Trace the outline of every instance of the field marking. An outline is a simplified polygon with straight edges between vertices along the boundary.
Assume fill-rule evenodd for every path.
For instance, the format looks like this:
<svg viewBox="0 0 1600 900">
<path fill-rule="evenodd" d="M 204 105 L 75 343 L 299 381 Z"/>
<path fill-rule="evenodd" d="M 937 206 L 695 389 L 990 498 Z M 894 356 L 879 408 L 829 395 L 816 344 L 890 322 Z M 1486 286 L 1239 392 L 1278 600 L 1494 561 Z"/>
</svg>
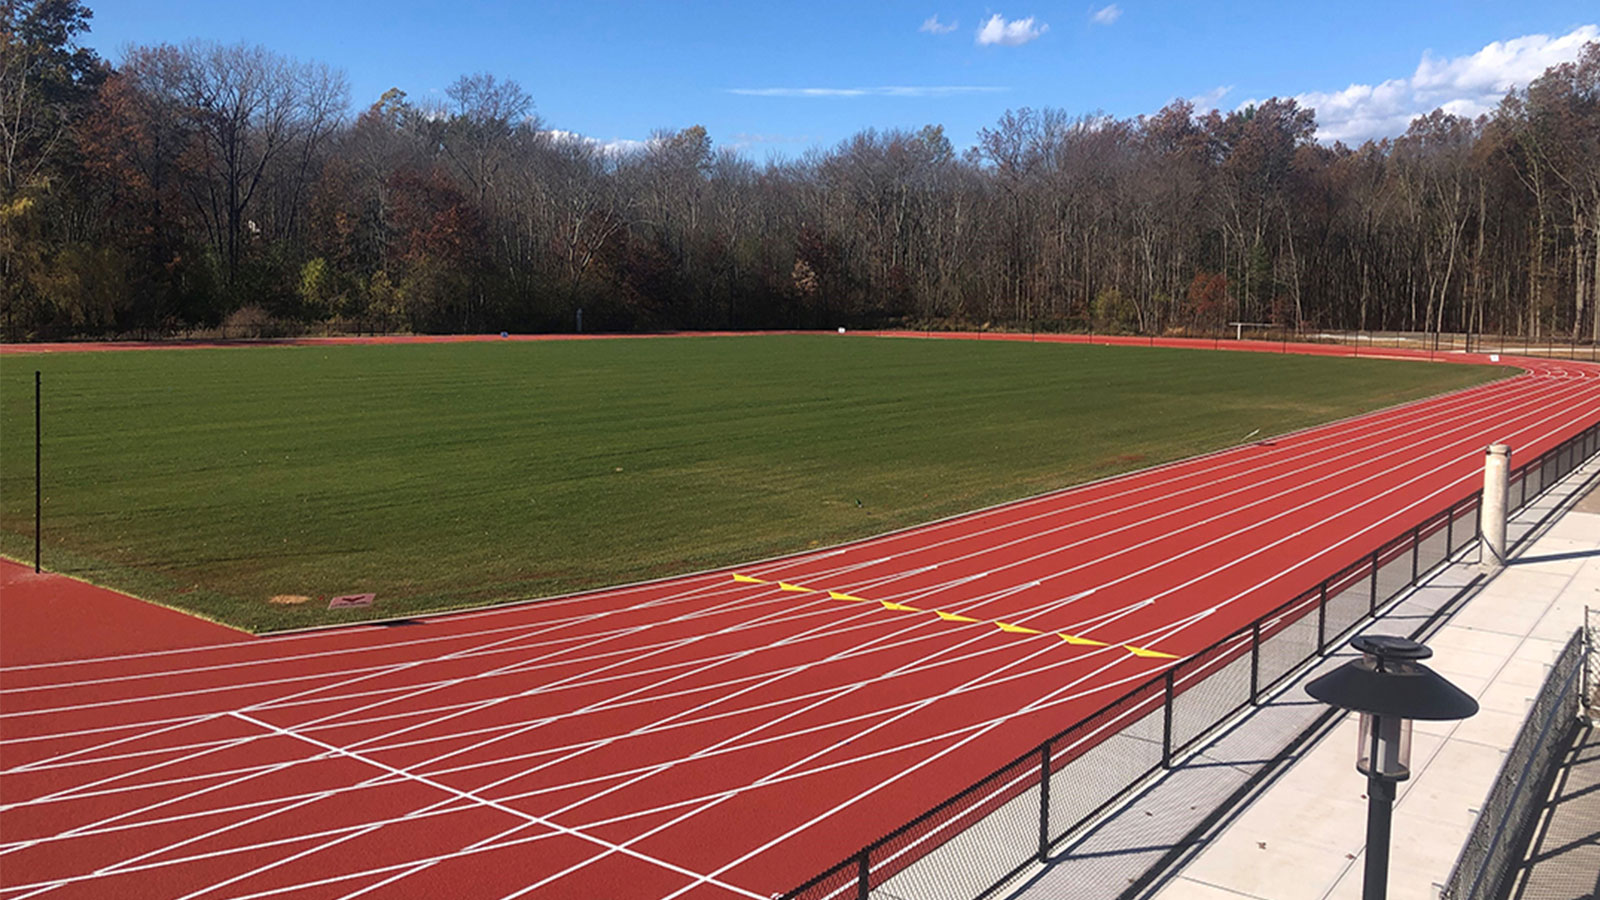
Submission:
<svg viewBox="0 0 1600 900">
<path fill-rule="evenodd" d="M 35 805 L 44 800 L 68 797 L 88 787 L 92 787 L 167 766 L 179 762 L 216 752 L 221 749 L 228 749 L 258 738 L 251 737 L 232 741 L 225 745 L 175 760 L 169 761 L 121 775 L 104 778 L 90 784 L 61 790 L 41 798 L 33 798 L 22 803 L 16 803 L 0 805 L 0 811 L 15 808 L 26 805 Z M 283 763 L 278 763 L 264 770 L 227 782 L 187 794 L 177 798 L 171 798 L 141 809 L 125 812 L 108 820 L 102 820 L 92 824 L 100 825 L 133 815 L 137 815 L 162 806 L 188 799 L 226 787 L 230 787 L 236 784 L 295 765 L 312 760 L 302 760 Z M 416 724 L 387 734 L 379 737 L 390 737 L 423 727 L 427 727 L 442 721 L 495 705 L 511 698 L 510 696 L 502 696 L 484 701 L 466 710 L 443 717 Z M 367 709 L 430 692 L 439 688 L 426 688 L 379 703 L 368 704 Z M 709 637 L 713 634 L 703 632 L 683 639 L 685 643 L 704 639 Z M 231 714 L 231 712 L 226 712 L 205 716 L 206 720 Z M 352 747 L 361 747 L 375 739 L 369 739 L 355 743 Z M 0 855 L 10 852 L 21 847 L 0 850 Z M 246 711 L 254 711 L 260 704 L 244 708 Z M 640 631 L 654 625 L 640 626 Z M 469 678 L 458 679 L 458 682 L 470 680 Z M 75 833 L 78 829 L 72 829 L 67 834 Z M 312 723 L 301 723 L 301 727 Z M 30 846 L 33 844 L 25 844 L 22 846 Z M 620 662 L 612 665 L 622 665 Z M 322 720 L 312 720 L 313 723 Z"/>
<path fill-rule="evenodd" d="M 525 825 L 534 824 L 589 842 L 689 877 L 699 877 L 700 881 L 758 900 L 768 900 L 761 895 L 716 880 L 714 876 L 699 873 L 543 818 L 411 772 L 390 766 L 337 746 L 318 741 L 240 713 L 233 715 L 257 726 L 322 748 L 324 753 L 345 757 L 384 771 L 393 776 L 413 781 L 434 789 L 497 811 L 525 820 Z M 190 838 L 86 875 L 54 882 L 13 898 L 17 900 L 35 896 L 74 881 L 95 879 L 117 874 L 120 866 L 202 839 L 208 835 L 201 835 Z M 252 873 L 247 873 L 184 895 L 180 900 L 187 900 L 242 879 Z"/>
<path fill-rule="evenodd" d="M 173 720 L 162 720 L 159 724 L 173 723 L 168 727 L 133 735 L 101 744 L 64 753 L 42 760 L 35 760 L 31 762 L 0 773 L 7 774 L 14 772 L 28 771 L 35 767 L 88 753 L 142 739 L 202 722 L 213 721 L 226 715 L 226 711 L 218 711 L 212 713 L 183 717 Z M 457 651 L 441 656 L 414 659 L 406 663 L 383 669 L 376 673 L 355 680 L 360 681 L 372 677 L 418 666 L 439 662 L 448 662 L 463 658 L 473 651 L 482 651 L 497 645 L 534 636 L 560 626 L 552 626 L 535 623 L 520 634 L 465 650 Z M 276 705 L 280 705 L 323 689 L 310 690 L 263 702 Z M 447 686 L 476 678 L 491 677 L 505 666 L 469 677 L 446 682 L 437 686 Z M 621 632 L 617 632 L 615 636 L 623 636 L 642 630 L 658 626 L 661 622 L 651 622 L 644 625 L 634 627 Z M 122 731 L 145 723 L 136 722 L 94 730 L 99 731 Z M 589 618 L 601 618 L 609 613 L 605 611 L 590 614 Z M 258 703 L 244 708 L 247 710 L 263 708 L 264 704 Z M 723 605 L 730 606 L 741 601 L 736 598 Z M 12 743 L 35 739 L 33 738 L 12 739 Z M 567 651 L 563 650 L 547 654 L 545 658 Z M 379 703 L 363 708 L 369 708 L 385 704 Z M 676 621 L 684 617 L 683 615 L 668 621 Z M 353 711 L 343 711 L 345 715 L 359 710 Z M 528 660 L 520 660 L 521 664 Z M 85 733 L 80 731 L 73 734 Z"/>
<path fill-rule="evenodd" d="M 520 772 L 514 773 L 499 780 L 478 788 L 479 791 L 485 791 L 511 780 L 523 777 L 533 771 L 551 766 L 575 757 L 585 751 L 579 751 L 569 754 L 565 757 L 543 763 L 528 770 Z M 368 833 L 366 829 L 346 836 L 338 840 L 323 845 L 317 849 L 324 849 L 342 842 L 356 838 Z M 465 752 L 465 749 L 474 749 L 504 739 L 502 738 L 496 738 L 489 741 L 481 742 L 472 748 L 466 748 L 462 750 L 455 751 L 456 753 Z M 252 874 L 258 874 L 275 867 L 279 863 L 273 863 L 254 870 Z M 261 816 L 256 817 L 249 821 L 258 821 L 269 816 L 277 814 L 288 810 L 278 810 Z M 771 726 L 773 719 L 766 722 L 762 723 L 751 731 L 758 730 Z M 436 803 L 413 812 L 423 812 L 441 805 Z M 721 702 L 721 698 L 702 704 L 701 708 Z M 515 733 L 521 733 L 540 726 L 536 724 L 519 730 Z M 280 863 L 300 858 L 307 854 L 301 853 L 289 858 L 289 860 L 281 860 Z M 612 736 L 607 739 L 606 744 L 623 738 L 624 736 Z M 769 681 L 773 681 L 786 676 L 790 673 L 782 673 L 772 677 Z M 215 830 L 210 834 L 214 834 L 228 830 L 234 826 L 230 826 Z M 435 760 L 426 761 L 415 765 L 419 768 L 432 762 L 437 761 L 437 757 Z M 816 706 L 829 701 L 830 697 L 817 701 Z M 681 712 L 667 718 L 669 720 L 685 713 Z M 751 690 L 763 685 L 758 684 L 750 687 Z M 736 739 L 734 738 L 726 738 L 723 743 Z M 562 810 L 557 810 L 553 815 L 559 814 Z M 445 756 L 453 755 L 455 754 L 445 754 Z M 754 647 L 750 652 L 755 652 Z M 303 805 L 298 803 L 296 806 Z M 798 714 L 797 712 L 790 715 Z"/>
<path fill-rule="evenodd" d="M 157 826 L 171 822 L 270 805 L 279 805 L 305 799 L 322 799 L 333 795 L 393 785 L 399 782 L 391 778 L 382 778 L 356 784 L 299 794 L 262 799 L 232 806 L 216 807 L 169 817 L 103 827 L 82 832 L 72 838 Z M 873 709 L 722 749 L 709 756 L 739 752 L 811 733 L 833 729 L 842 724 L 868 720 L 910 707 L 920 701 L 906 701 L 894 706 Z M 433 777 L 502 765 L 509 762 L 573 751 L 582 752 L 604 743 L 606 739 L 595 739 L 574 744 L 545 748 L 532 752 L 499 757 L 454 767 L 432 770 L 426 773 Z M 612 780 L 617 777 L 659 768 L 660 763 L 587 777 L 578 780 L 550 785 L 525 792 L 498 797 L 502 801 L 526 798 Z M 1115 681 L 1098 684 L 1060 702 L 1070 702 L 1115 688 L 1127 683 L 1148 678 L 1151 672 L 1147 669 Z M 1036 676 L 1056 668 L 1084 661 L 1088 656 L 1077 656 L 1013 674 L 1002 681 Z M 786 705 L 795 701 L 838 692 L 837 687 L 770 702 L 740 712 L 747 712 L 773 705 Z M 904 745 L 909 746 L 956 734 L 987 723 L 989 719 Z M 62 834 L 30 841 L 18 841 L 8 845 L 34 844 L 69 838 Z M 678 726 L 642 727 L 635 736 L 642 736 Z M 857 761 L 873 758 L 895 750 L 892 748 L 860 756 Z M 823 771 L 846 763 L 834 763 L 812 771 Z M 431 812 L 426 815 L 443 814 L 461 809 L 457 808 Z M 524 770 L 513 777 L 524 777 L 533 770 Z M 1000 719 L 1016 717 L 1014 713 L 1001 715 Z M 396 817 L 386 821 L 402 821 L 407 817 Z M 968 654 L 959 659 L 969 659 L 979 654 Z M 792 674 L 791 669 L 774 674 Z M 768 720 L 763 726 L 769 726 L 776 720 Z M 294 841 L 302 838 L 296 837 L 282 840 Z M 605 824 L 619 819 L 600 822 Z M 569 758 L 579 754 L 571 753 Z"/>
<path fill-rule="evenodd" d="M 835 743 L 821 751 L 817 751 L 786 767 L 777 774 L 796 767 L 819 757 L 855 739 L 875 731 L 931 704 L 942 697 L 955 695 L 960 692 L 961 688 L 955 688 L 935 697 L 922 699 L 911 704 L 909 708 L 868 728 L 856 732 L 854 738 Z M 700 758 L 704 751 L 700 751 L 690 757 L 676 761 L 670 761 L 600 792 L 571 803 L 551 814 L 558 815 L 618 790 L 635 784 L 682 762 Z M 850 696 L 865 685 L 853 685 L 819 700 L 808 706 L 775 720 L 770 720 L 744 732 L 741 736 L 748 735 L 765 729 L 788 717 L 806 712 L 843 697 Z M 560 878 L 569 873 L 577 870 L 614 851 L 609 850 L 604 854 L 563 870 L 534 883 L 520 892 L 510 896 L 516 896 Z M 634 836 L 620 846 L 626 847 L 685 818 L 679 817 L 640 835 Z M 431 864 L 427 864 L 397 874 L 376 886 L 386 885 L 418 873 Z M 966 646 L 991 637 L 991 633 L 985 631 L 970 639 L 947 649 L 951 651 L 958 650 Z M 1126 656 L 1116 655 L 1110 664 L 1095 670 L 1083 679 L 1089 678 L 1127 660 Z M 875 681 L 900 677 L 910 664 L 880 675 Z M 1046 647 L 996 670 L 1001 671 L 1037 656 L 1051 648 Z M 476 843 L 480 844 L 500 838 L 521 829 L 519 825 L 494 837 Z M 1100 648 L 1085 654 L 1085 658 L 1110 651 L 1110 648 Z M 930 624 L 930 620 L 923 620 L 909 627 L 916 628 Z M 759 781 L 749 787 L 754 789 L 765 785 Z M 713 801 L 713 804 L 723 802 L 727 797 Z M 518 773 L 515 777 L 524 777 L 528 772 Z M 698 812 L 699 808 L 687 815 L 692 815 Z M 352 897 L 357 895 L 346 895 Z"/>
<path fill-rule="evenodd" d="M 538 723 L 519 729 L 511 734 L 498 737 L 488 741 L 484 741 L 467 748 L 461 748 L 450 753 L 444 754 L 431 760 L 417 764 L 418 767 L 430 764 L 444 758 L 446 758 L 476 749 L 498 741 L 532 729 L 541 726 Z M 262 816 L 254 817 L 248 821 L 252 823 L 263 819 L 287 810 L 278 810 Z M 231 829 L 241 823 L 235 823 L 235 825 L 228 826 L 209 832 L 207 836 L 211 836 Z M 522 777 L 527 773 L 517 773 L 507 778 L 513 778 Z M 194 796 L 207 791 L 199 791 L 185 797 Z M 702 705 L 702 708 L 707 705 L 717 702 L 721 700 L 716 700 Z M 166 801 L 160 804 L 156 804 L 153 806 L 160 806 L 172 801 Z M 31 846 L 38 841 L 28 842 L 26 846 Z M 540 769 L 545 765 L 550 765 L 555 763 L 546 763 L 539 767 Z M 575 757 L 579 753 L 574 753 L 570 755 Z M 295 806 L 297 807 L 305 804 L 296 804 Z M 318 759 L 321 757 L 314 757 L 311 759 Z M 481 788 L 478 790 L 484 790 L 488 788 Z M 102 824 L 108 820 L 102 820 Z M 493 784 L 488 786 L 489 787 L 495 786 Z M 755 652 L 753 648 L 750 652 Z M 239 779 L 240 781 L 249 779 Z M 152 808 L 154 807 L 146 807 L 146 809 Z M 554 762 L 559 762 L 562 760 L 558 760 Z M 229 784 L 237 783 L 237 781 Z M 274 769 L 279 768 L 275 766 Z M 613 738 L 614 740 L 618 738 Z M 497 784 L 501 782 L 496 782 Z"/>
<path fill-rule="evenodd" d="M 124 812 L 106 819 L 102 819 L 86 826 L 82 825 L 63 833 L 66 836 L 72 836 L 88 827 L 97 827 L 132 816 L 137 815 L 178 802 L 185 800 L 240 783 L 305 762 L 316 760 L 320 757 L 312 757 L 311 759 L 286 762 L 275 764 L 268 768 L 224 783 L 195 791 L 175 798 L 171 798 L 134 810 Z M 77 791 L 81 791 L 84 786 L 76 786 L 42 798 L 35 798 L 22 804 L 10 804 L 6 806 L 0 806 L 0 809 L 11 808 L 23 805 L 33 805 L 44 799 L 51 799 L 67 794 L 71 794 Z M 193 754 L 180 760 L 167 762 L 128 774 L 139 774 L 145 771 L 163 767 L 178 761 L 184 761 L 195 756 L 205 755 L 216 750 L 209 750 L 199 754 Z M 391 736 L 407 731 L 437 723 L 440 719 L 436 719 L 393 732 L 385 736 Z M 0 851 L 0 855 L 35 845 L 38 841 L 23 842 L 20 844 Z M 499 697 L 484 702 L 475 708 L 481 708 L 496 704 L 510 698 L 506 697 Z M 703 639 L 710 636 L 707 632 L 686 638 L 685 642 Z M 235 741 L 216 749 L 225 749 L 255 738 L 247 738 Z M 115 776 L 92 783 L 90 787 L 110 781 L 117 780 Z M 474 748 L 465 748 L 444 756 L 446 757 Z M 366 743 L 370 743 L 371 739 L 352 745 L 358 747 Z M 448 719 L 465 713 L 465 711 L 443 718 Z M 426 690 L 414 692 L 414 695 L 429 692 Z M 516 732 L 506 736 L 513 736 Z M 477 711 L 475 709 L 467 711 Z M 496 738 L 499 740 L 504 738 Z"/>
</svg>

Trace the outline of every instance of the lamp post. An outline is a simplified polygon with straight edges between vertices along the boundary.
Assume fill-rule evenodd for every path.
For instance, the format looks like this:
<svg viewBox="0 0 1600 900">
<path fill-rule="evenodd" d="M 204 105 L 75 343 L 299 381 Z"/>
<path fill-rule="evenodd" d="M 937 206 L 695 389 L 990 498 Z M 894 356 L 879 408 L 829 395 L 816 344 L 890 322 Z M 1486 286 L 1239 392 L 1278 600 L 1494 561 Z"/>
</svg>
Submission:
<svg viewBox="0 0 1600 900">
<path fill-rule="evenodd" d="M 1362 635 L 1350 640 L 1350 645 L 1364 655 L 1310 682 L 1305 689 L 1313 698 L 1336 707 L 1361 713 L 1356 769 L 1368 777 L 1368 815 L 1363 900 L 1382 900 L 1386 897 L 1391 818 L 1397 783 L 1410 776 L 1411 720 L 1455 720 L 1470 717 L 1479 710 L 1476 700 L 1418 661 L 1431 657 L 1431 649 L 1415 641 L 1395 636 Z"/>
</svg>

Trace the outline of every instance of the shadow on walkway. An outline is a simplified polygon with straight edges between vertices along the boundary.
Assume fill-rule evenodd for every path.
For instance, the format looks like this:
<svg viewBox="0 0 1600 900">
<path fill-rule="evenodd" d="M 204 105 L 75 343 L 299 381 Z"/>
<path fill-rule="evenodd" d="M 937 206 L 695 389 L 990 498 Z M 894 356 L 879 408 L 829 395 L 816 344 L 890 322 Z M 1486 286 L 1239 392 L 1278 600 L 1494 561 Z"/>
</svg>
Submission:
<svg viewBox="0 0 1600 900">
<path fill-rule="evenodd" d="M 1539 815 L 1538 824 L 1529 853 L 1513 878 L 1512 900 L 1600 900 L 1600 728 L 1589 725 L 1574 730 L 1574 739 L 1567 750 L 1550 795 Z"/>
</svg>

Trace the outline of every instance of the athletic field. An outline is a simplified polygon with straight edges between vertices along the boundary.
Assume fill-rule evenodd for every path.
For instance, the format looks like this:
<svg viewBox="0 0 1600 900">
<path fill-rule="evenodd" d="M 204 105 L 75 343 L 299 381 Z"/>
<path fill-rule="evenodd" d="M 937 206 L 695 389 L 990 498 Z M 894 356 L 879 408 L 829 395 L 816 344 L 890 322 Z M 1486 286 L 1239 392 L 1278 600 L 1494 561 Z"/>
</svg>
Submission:
<svg viewBox="0 0 1600 900">
<path fill-rule="evenodd" d="M 5 896 L 251 898 L 436 897 L 839 900 L 872 892 L 914 897 L 931 876 L 952 895 L 976 896 L 999 864 L 1034 853 L 1044 815 L 1068 828 L 1102 808 L 1229 712 L 1238 692 L 1314 654 L 1444 552 L 1467 543 L 1486 443 L 1509 442 L 1518 464 L 1541 459 L 1581 433 L 1587 455 L 1600 414 L 1600 367 L 1519 359 L 1501 365 L 1511 377 L 1270 439 L 1254 438 L 1230 449 L 839 546 L 615 589 L 416 620 L 408 627 L 362 625 L 256 638 L 68 579 L 0 561 L 0 730 L 0 890 Z M 661 396 L 701 397 L 664 373 L 700 370 L 702 391 L 745 406 L 752 426 L 720 438 L 731 449 L 769 441 L 771 470 L 825 447 L 836 428 L 795 429 L 794 390 L 819 405 L 865 406 L 827 476 L 887 480 L 899 471 L 851 448 L 894 449 L 897 436 L 872 432 L 873 422 L 894 422 L 931 495 L 980 483 L 956 478 L 981 469 L 993 490 L 1024 490 L 1019 457 L 1100 460 L 1160 452 L 1093 443 L 1110 425 L 1128 445 L 1146 429 L 1167 430 L 1168 448 L 1318 405 L 1329 416 L 1334 381 L 1373 362 L 1283 358 L 1288 347 L 1251 345 L 1261 366 L 1235 371 L 1231 353 L 832 338 L 644 342 L 572 351 L 565 382 L 589 396 L 562 408 L 567 421 L 599 417 L 625 385 Z M 428 413 L 465 430 L 492 408 L 464 387 L 525 369 L 555 370 L 557 354 L 495 342 L 468 353 L 404 353 L 340 370 L 347 385 L 450 378 Z M 487 439 L 449 441 L 393 412 L 362 420 L 362 402 L 324 410 L 327 372 L 299 398 L 316 416 L 278 409 L 280 429 L 370 420 L 400 446 L 410 434 L 437 459 L 477 450 Z M 700 434 L 716 422 L 665 426 L 678 413 L 637 400 L 638 434 L 613 423 L 603 433 L 638 460 L 673 435 L 714 460 L 737 458 Z M 322 347 L 312 352 L 226 350 L 209 371 L 247 392 L 256 358 L 281 360 L 273 377 L 360 355 Z M 233 468 L 214 464 L 166 502 L 230 509 L 207 484 Z M 1390 385 L 1458 367 L 1378 364 L 1369 399 Z M 183 428 L 214 441 L 251 421 L 243 402 L 232 420 L 197 417 Z M 457 565 L 397 551 L 388 578 Z M 1044 771 L 1059 785 L 1034 818 L 1024 775 Z M 796 488 L 778 534 L 814 524 Z M 930 427 L 911 431 L 894 413 L 915 396 Z M 872 387 L 850 394 L 831 373 L 852 365 Z M 936 447 L 966 447 L 966 463 L 929 464 Z M 355 456 L 339 472 L 383 488 Z M 1110 387 L 1122 400 L 1066 414 Z M 596 457 L 550 438 L 542 453 Z M 1032 443 L 1006 441 L 1001 410 Z M 380 408 L 428 393 L 394 388 Z M 998 853 L 971 857 L 977 838 Z"/>
<path fill-rule="evenodd" d="M 0 550 L 31 560 L 33 531 L 32 372 L 42 369 L 44 385 L 44 553 L 47 567 L 252 630 L 269 630 L 534 597 L 679 573 L 828 545 L 1057 488 L 1504 377 L 1506 368 L 1292 355 L 1011 342 L 894 340 L 833 334 L 598 341 L 238 348 L 111 353 L 7 354 L 3 362 L 3 517 Z M 371 610 L 327 610 L 329 596 L 375 592 Z M 273 597 L 310 598 L 297 605 L 272 604 Z"/>
</svg>

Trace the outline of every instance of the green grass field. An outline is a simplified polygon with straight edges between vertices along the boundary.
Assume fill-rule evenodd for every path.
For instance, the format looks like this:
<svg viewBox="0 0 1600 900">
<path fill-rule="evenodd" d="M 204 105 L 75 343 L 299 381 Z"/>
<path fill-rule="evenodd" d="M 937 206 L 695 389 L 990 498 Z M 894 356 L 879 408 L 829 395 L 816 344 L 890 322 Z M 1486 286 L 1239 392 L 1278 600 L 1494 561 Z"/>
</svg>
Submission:
<svg viewBox="0 0 1600 900">
<path fill-rule="evenodd" d="M 0 550 L 16 559 L 32 559 L 32 378 L 42 369 L 45 387 L 45 558 L 47 567 L 255 631 L 532 597 L 671 574 L 826 545 L 1237 443 L 1255 428 L 1268 435 L 1504 376 L 1505 369 L 1371 360 L 1025 343 L 775 336 L 612 341 L 238 349 L 6 356 L 0 368 Z M 328 612 L 319 597 L 376 591 L 373 610 Z M 313 602 L 289 608 L 266 603 L 277 594 L 310 595 Z"/>
</svg>

